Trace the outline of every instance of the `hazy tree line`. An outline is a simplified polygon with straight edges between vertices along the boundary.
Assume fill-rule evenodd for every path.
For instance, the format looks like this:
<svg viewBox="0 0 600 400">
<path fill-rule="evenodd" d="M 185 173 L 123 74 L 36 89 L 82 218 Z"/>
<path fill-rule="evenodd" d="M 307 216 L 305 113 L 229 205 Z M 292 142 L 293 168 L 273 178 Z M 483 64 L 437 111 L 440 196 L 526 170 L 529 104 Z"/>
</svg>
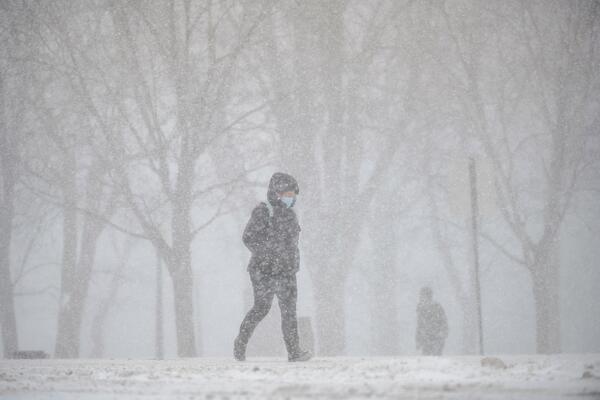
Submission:
<svg viewBox="0 0 600 400">
<path fill-rule="evenodd" d="M 303 265 L 309 269 L 314 295 L 314 321 L 321 355 L 345 354 L 347 276 L 352 269 L 362 269 L 369 286 L 373 338 L 377 354 L 397 354 L 400 324 L 395 296 L 402 264 L 399 248 L 413 245 L 403 232 L 414 228 L 431 236 L 439 262 L 464 316 L 460 323 L 463 353 L 476 352 L 477 338 L 470 256 L 467 220 L 453 211 L 453 195 L 458 181 L 453 168 L 473 156 L 491 171 L 489 186 L 496 211 L 484 220 L 480 233 L 483 252 L 523 266 L 530 273 L 539 353 L 560 352 L 559 244 L 561 227 L 586 196 L 598 196 L 600 88 L 600 3 L 593 1 L 362 1 L 334 0 L 278 1 L 174 0 L 161 2 L 92 0 L 39 2 L 7 0 L 0 4 L 0 189 L 0 321 L 5 356 L 19 348 L 14 301 L 18 294 L 47 296 L 43 287 L 27 293 L 20 285 L 23 276 L 57 266 L 33 265 L 27 261 L 40 236 L 59 231 L 62 249 L 55 357 L 79 357 L 81 324 L 101 235 L 115 236 L 115 252 L 141 241 L 150 243 L 168 270 L 174 296 L 177 347 L 179 356 L 196 356 L 192 268 L 205 262 L 191 251 L 199 231 L 228 217 L 245 220 L 254 191 L 267 183 L 253 180 L 256 170 L 284 170 L 296 176 L 301 184 Z M 357 252 L 365 242 L 371 263 L 358 266 Z M 93 319 L 100 333 L 107 305 Z M 241 245 L 238 232 L 230 232 L 232 245 Z M 119 290 L 117 272 L 108 293 Z"/>
</svg>

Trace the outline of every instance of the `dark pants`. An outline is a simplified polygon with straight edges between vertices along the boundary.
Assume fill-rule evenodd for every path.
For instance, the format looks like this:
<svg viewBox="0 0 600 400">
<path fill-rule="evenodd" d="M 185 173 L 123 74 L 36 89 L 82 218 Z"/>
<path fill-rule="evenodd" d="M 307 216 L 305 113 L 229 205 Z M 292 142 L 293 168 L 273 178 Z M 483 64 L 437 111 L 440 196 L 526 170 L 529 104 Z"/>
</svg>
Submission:
<svg viewBox="0 0 600 400">
<path fill-rule="evenodd" d="M 289 275 L 280 275 L 274 276 L 266 275 L 252 271 L 250 275 L 253 287 L 254 297 L 254 303 L 253 307 L 246 315 L 241 325 L 238 340 L 245 346 L 248 342 L 257 325 L 269 312 L 274 296 L 277 296 L 281 313 L 281 318 L 282 328 L 285 344 L 289 355 L 296 355 L 299 350 L 298 326 L 296 313 L 297 293 L 297 286 L 295 274 Z"/>
<path fill-rule="evenodd" d="M 442 339 L 435 339 L 437 340 L 433 340 L 429 341 L 423 345 L 422 351 L 423 355 L 430 355 L 441 356 L 443 352 L 444 344 L 444 340 Z"/>
</svg>

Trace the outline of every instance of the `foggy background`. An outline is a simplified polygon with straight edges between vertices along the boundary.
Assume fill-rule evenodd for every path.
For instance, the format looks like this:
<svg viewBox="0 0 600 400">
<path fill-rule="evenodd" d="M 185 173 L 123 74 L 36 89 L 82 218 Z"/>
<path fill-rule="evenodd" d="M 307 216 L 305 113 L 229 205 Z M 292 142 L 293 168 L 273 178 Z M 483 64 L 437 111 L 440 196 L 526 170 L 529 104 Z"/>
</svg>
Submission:
<svg viewBox="0 0 600 400">
<path fill-rule="evenodd" d="M 240 239 L 253 207 L 265 199 L 269 177 L 278 170 L 294 175 L 301 189 L 295 208 L 302 228 L 298 315 L 310 317 L 320 355 L 415 355 L 416 307 L 420 288 L 429 284 L 449 319 L 446 354 L 478 353 L 477 307 L 474 275 L 469 160 L 474 159 L 477 173 L 481 302 L 484 346 L 487 353 L 600 352 L 600 3 L 596 1 L 487 1 L 317 0 L 0 1 L 0 324 L 4 358 L 17 349 L 42 350 L 55 357 L 161 357 L 160 341 L 164 342 L 164 356 L 231 356 L 233 341 L 248 305 L 250 283 L 245 269 L 250 256 Z M 157 309 L 158 292 L 164 297 Z"/>
</svg>

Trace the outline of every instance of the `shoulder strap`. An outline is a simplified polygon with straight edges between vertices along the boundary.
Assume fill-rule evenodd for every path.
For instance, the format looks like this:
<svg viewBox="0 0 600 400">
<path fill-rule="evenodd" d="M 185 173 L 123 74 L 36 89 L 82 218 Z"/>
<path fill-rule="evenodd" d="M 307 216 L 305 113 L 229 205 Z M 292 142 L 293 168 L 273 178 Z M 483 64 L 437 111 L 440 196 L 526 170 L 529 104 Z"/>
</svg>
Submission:
<svg viewBox="0 0 600 400">
<path fill-rule="evenodd" d="M 268 210 L 270 219 L 272 216 L 273 218 L 273 212 L 274 214 L 273 207 L 269 202 L 263 202 L 266 206 Z"/>
</svg>

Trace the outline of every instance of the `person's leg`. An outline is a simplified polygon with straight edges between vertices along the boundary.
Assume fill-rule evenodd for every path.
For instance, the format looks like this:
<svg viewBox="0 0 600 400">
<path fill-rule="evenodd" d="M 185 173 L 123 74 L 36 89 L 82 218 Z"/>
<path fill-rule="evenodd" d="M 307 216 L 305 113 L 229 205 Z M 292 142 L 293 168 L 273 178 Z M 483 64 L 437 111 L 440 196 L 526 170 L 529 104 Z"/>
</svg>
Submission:
<svg viewBox="0 0 600 400">
<path fill-rule="evenodd" d="M 282 330 L 287 351 L 290 357 L 294 357 L 298 355 L 299 351 L 299 346 L 298 325 L 296 312 L 297 294 L 297 290 L 296 275 L 282 277 L 277 280 L 276 289 L 281 315 Z"/>
<path fill-rule="evenodd" d="M 254 297 L 254 303 L 253 307 L 246 315 L 241 324 L 238 336 L 236 340 L 241 347 L 241 349 L 245 354 L 245 348 L 251 336 L 259 322 L 267 315 L 270 309 L 274 294 L 273 282 L 271 278 L 263 276 L 250 274 L 253 287 Z"/>
<path fill-rule="evenodd" d="M 434 346 L 431 340 L 426 340 L 422 347 L 422 354 L 426 356 L 434 355 Z"/>
<path fill-rule="evenodd" d="M 443 351 L 444 344 L 444 340 L 442 339 L 438 339 L 435 344 L 435 350 L 434 348 L 435 355 L 440 356 L 442 355 Z"/>
</svg>

